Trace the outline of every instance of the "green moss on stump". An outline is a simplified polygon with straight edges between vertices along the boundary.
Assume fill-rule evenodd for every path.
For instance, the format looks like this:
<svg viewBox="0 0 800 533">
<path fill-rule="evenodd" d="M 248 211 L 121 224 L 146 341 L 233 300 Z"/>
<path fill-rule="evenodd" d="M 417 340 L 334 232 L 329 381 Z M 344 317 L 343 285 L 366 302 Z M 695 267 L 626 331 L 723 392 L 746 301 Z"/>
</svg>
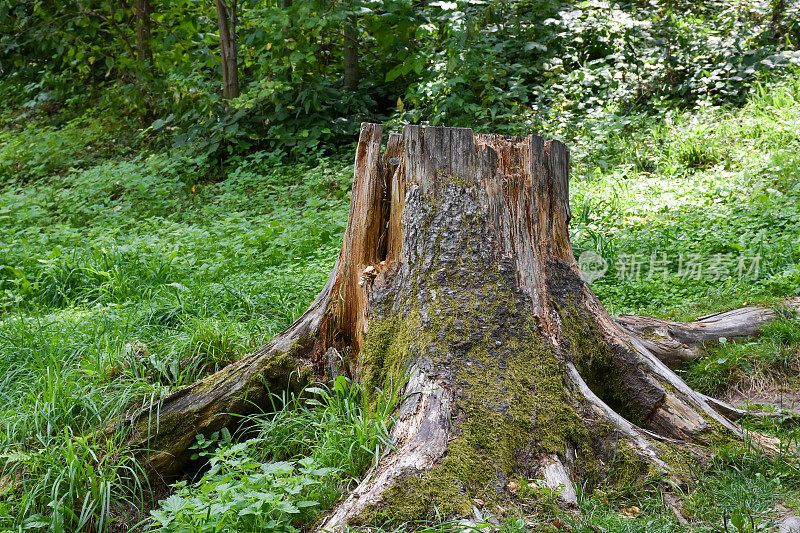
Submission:
<svg viewBox="0 0 800 533">
<path fill-rule="evenodd" d="M 389 490 L 381 503 L 366 510 L 359 519 L 360 524 L 381 523 L 388 519 L 394 522 L 456 517 L 469 514 L 475 498 L 495 503 L 511 499 L 512 495 L 506 491 L 506 483 L 513 478 L 532 476 L 542 454 L 553 453 L 564 456 L 568 442 L 576 448 L 584 472 L 597 472 L 591 447 L 592 435 L 572 405 L 564 380 L 565 370 L 554 350 L 540 339 L 531 318 L 521 311 L 504 282 L 496 277 L 483 286 L 494 298 L 449 299 L 441 295 L 428 308 L 429 321 L 426 328 L 421 328 L 417 312 L 409 319 L 395 315 L 371 322 L 361 356 L 364 382 L 372 386 L 401 379 L 412 358 L 427 357 L 438 371 L 445 375 L 455 369 L 453 380 L 459 423 L 443 460 L 429 471 L 402 480 Z M 488 327 L 497 315 L 504 315 L 509 322 L 500 335 L 495 327 Z"/>
<path fill-rule="evenodd" d="M 655 477 L 659 477 L 656 471 L 651 470 L 652 463 L 642 459 L 631 445 L 627 441 L 620 439 L 616 443 L 607 481 L 607 485 L 622 488 L 628 490 L 637 490 L 643 487 Z"/>
<path fill-rule="evenodd" d="M 374 408 L 379 399 L 378 391 L 398 387 L 404 380 L 409 360 L 410 348 L 420 330 L 418 317 L 414 316 L 410 318 L 394 314 L 382 320 L 372 321 L 368 330 L 364 336 L 362 348 L 359 357 L 361 372 L 361 381 L 367 405 Z"/>
<path fill-rule="evenodd" d="M 401 381 L 412 362 L 454 392 L 453 431 L 445 457 L 429 471 L 409 474 L 389 489 L 380 502 L 365 509 L 352 525 L 366 525 L 448 519 L 470 514 L 475 498 L 490 506 L 514 507 L 518 497 L 506 489 L 509 480 L 536 478 L 542 457 L 547 453 L 565 457 L 568 447 L 577 453 L 575 472 L 594 486 L 608 468 L 611 457 L 613 428 L 590 411 L 577 411 L 586 407 L 581 398 L 573 398 L 565 379 L 565 362 L 575 357 L 592 367 L 610 369 L 614 356 L 586 313 L 563 313 L 570 349 L 563 351 L 543 341 L 530 311 L 530 296 L 519 289 L 512 268 L 485 255 L 485 221 L 479 213 L 448 218 L 435 216 L 442 207 L 428 197 L 411 198 L 406 209 L 424 221 L 423 244 L 404 287 L 384 298 L 390 305 L 375 306 L 359 357 L 362 380 L 370 389 Z M 617 476 L 624 483 L 647 473 L 647 464 L 627 455 Z M 466 194 L 452 179 L 445 184 L 445 198 Z M 562 291 L 566 297 L 581 293 L 571 285 Z M 412 201 L 420 202 L 418 214 L 412 207 Z M 564 282 L 575 285 L 574 275 Z"/>
<path fill-rule="evenodd" d="M 615 411 L 634 424 L 641 426 L 644 422 L 640 407 L 631 402 L 630 398 L 619 376 L 625 369 L 619 367 L 609 345 L 603 338 L 602 334 L 596 325 L 573 303 L 562 315 L 562 335 L 567 341 L 568 349 L 574 359 L 578 371 L 592 391 Z"/>
</svg>

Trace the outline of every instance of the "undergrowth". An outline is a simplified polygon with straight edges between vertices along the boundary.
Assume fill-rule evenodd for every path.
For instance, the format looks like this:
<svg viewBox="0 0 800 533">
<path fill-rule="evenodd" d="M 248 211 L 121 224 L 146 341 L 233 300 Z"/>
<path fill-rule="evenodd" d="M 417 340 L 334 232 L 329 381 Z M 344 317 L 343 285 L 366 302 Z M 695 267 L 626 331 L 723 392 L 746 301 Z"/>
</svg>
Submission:
<svg viewBox="0 0 800 533">
<path fill-rule="evenodd" d="M 9 126 L 0 133 L 0 483 L 0 531 L 120 530 L 134 523 L 149 524 L 148 509 L 166 532 L 184 522 L 200 532 L 213 504 L 228 505 L 229 528 L 252 518 L 260 529 L 302 528 L 353 486 L 385 447 L 393 395 L 380 412 L 364 408 L 360 391 L 340 383 L 313 391 L 319 404 L 276 402 L 276 411 L 250 420 L 250 433 L 200 441 L 207 466 L 159 505 L 145 483 L 136 483 L 138 467 L 124 446 L 125 434 L 99 432 L 122 413 L 154 401 L 243 356 L 299 317 L 323 284 L 339 250 L 347 214 L 352 167 L 337 158 L 310 164 L 287 164 L 262 151 L 235 157 L 225 166 L 186 154 L 151 152 L 117 140 L 114 123 L 86 118 L 38 128 L 35 133 Z M 800 119 L 800 81 L 789 79 L 753 90 L 746 106 L 737 109 L 709 106 L 652 117 L 606 117 L 611 133 L 594 146 L 590 135 L 583 139 L 572 176 L 572 237 L 577 257 L 588 251 L 600 256 L 603 273 L 591 285 L 610 310 L 685 319 L 746 303 L 775 303 L 800 291 Z M 776 460 L 766 462 L 731 453 L 720 455 L 690 496 L 687 513 L 700 531 L 739 527 L 770 526 L 776 502 L 797 509 L 798 474 L 788 446 Z M 755 341 L 722 343 L 683 374 L 696 386 L 711 393 L 752 376 L 797 375 L 797 320 L 788 316 Z M 584 521 L 569 522 L 574 531 L 680 531 L 682 527 L 665 509 L 658 490 L 622 495 L 602 490 L 580 495 Z M 570 518 L 545 505 L 537 517 L 497 515 L 502 531 L 556 530 Z M 797 444 L 797 430 L 750 423 L 752 428 Z M 741 258 L 759 258 L 757 271 L 747 262 L 740 278 L 736 269 Z M 248 491 L 273 494 L 257 506 Z M 443 531 L 456 525 L 438 524 L 430 531 Z"/>
<path fill-rule="evenodd" d="M 262 154 L 252 154 L 223 181 L 210 180 L 206 163 L 168 155 L 147 154 L 129 159 L 111 158 L 68 170 L 52 168 L 52 174 L 4 181 L 0 190 L 0 438 L 0 527 L 36 531 L 114 530 L 141 520 L 141 512 L 154 505 L 148 486 L 138 485 L 138 467 L 124 446 L 125 434 L 95 434 L 123 413 L 154 401 L 241 357 L 290 324 L 306 308 L 322 284 L 339 248 L 348 201 L 349 172 L 344 164 L 332 160 L 316 167 L 280 165 Z M 58 159 L 70 159 L 69 143 L 61 146 Z"/>
<path fill-rule="evenodd" d="M 795 78 L 771 87 L 756 89 L 745 108 L 701 108 L 693 114 L 666 113 L 662 118 L 637 125 L 637 134 L 612 136 L 607 149 L 616 152 L 617 163 L 607 169 L 588 157 L 574 167 L 570 193 L 573 218 L 571 229 L 576 258 L 588 251 L 604 259 L 595 261 L 593 288 L 612 312 L 633 312 L 674 319 L 689 319 L 701 314 L 751 302 L 771 303 L 783 297 L 800 295 L 800 211 L 797 206 L 800 193 L 800 83 Z M 700 165 L 698 149 L 704 154 Z"/>
<path fill-rule="evenodd" d="M 249 418 L 247 435 L 235 440 L 224 430 L 208 439 L 200 434 L 197 438 L 195 458 L 208 457 L 208 468 L 195 483 L 180 482 L 174 486 L 175 492 L 152 511 L 153 530 L 163 533 L 189 531 L 294 531 L 303 526 L 309 526 L 320 511 L 330 508 L 345 492 L 354 488 L 369 466 L 375 463 L 390 444 L 391 413 L 400 401 L 397 390 L 377 391 L 378 402 L 368 406 L 360 386 L 351 385 L 344 376 L 338 376 L 329 388 L 323 385 L 306 388 L 303 395 L 312 395 L 312 399 L 278 397 L 273 413 Z"/>
</svg>

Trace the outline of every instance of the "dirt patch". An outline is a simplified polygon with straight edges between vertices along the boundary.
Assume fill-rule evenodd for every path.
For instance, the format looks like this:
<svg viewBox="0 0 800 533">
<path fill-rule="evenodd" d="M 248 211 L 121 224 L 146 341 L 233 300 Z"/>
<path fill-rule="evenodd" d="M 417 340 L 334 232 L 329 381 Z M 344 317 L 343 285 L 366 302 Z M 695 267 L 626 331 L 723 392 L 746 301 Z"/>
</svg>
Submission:
<svg viewBox="0 0 800 533">
<path fill-rule="evenodd" d="M 761 384 L 749 383 L 750 387 L 747 388 L 739 387 L 727 391 L 722 399 L 738 407 L 745 408 L 749 408 L 755 405 L 765 405 L 774 407 L 777 409 L 790 410 L 800 414 L 800 389 L 796 385 L 792 386 L 775 386 L 775 384 L 759 383 Z"/>
</svg>

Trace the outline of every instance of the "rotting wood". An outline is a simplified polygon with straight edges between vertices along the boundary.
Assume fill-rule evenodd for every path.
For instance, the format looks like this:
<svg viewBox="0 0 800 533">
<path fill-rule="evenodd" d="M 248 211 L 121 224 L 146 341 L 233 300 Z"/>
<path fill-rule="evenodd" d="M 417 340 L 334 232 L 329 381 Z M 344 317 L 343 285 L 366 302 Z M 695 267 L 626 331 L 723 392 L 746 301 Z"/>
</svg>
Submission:
<svg viewBox="0 0 800 533">
<path fill-rule="evenodd" d="M 759 306 L 748 306 L 742 308 L 701 317 L 692 322 L 678 322 L 637 315 L 621 315 L 615 318 L 615 322 L 623 329 L 633 335 L 637 336 L 648 349 L 670 367 L 677 367 L 702 355 L 705 343 L 718 343 L 720 338 L 732 339 L 751 336 L 759 334 L 766 325 L 786 315 L 774 308 Z M 793 298 L 782 302 L 781 307 L 786 310 L 796 312 L 800 311 L 800 298 Z"/>
</svg>

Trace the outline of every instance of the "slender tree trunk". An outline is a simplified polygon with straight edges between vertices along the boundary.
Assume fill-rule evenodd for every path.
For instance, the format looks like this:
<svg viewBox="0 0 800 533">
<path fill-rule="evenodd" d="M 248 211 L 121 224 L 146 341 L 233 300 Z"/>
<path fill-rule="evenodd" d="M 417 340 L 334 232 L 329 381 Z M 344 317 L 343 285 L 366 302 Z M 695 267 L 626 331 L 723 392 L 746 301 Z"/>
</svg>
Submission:
<svg viewBox="0 0 800 533">
<path fill-rule="evenodd" d="M 235 98 L 239 96 L 238 66 L 236 32 L 236 0 L 219 0 L 215 0 L 216 9 L 218 17 L 223 83 L 223 98 L 226 100 Z"/>
<path fill-rule="evenodd" d="M 627 486 L 668 479 L 667 487 L 684 483 L 694 464 L 707 457 L 711 445 L 743 440 L 743 431 L 726 416 L 739 417 L 743 412 L 693 391 L 652 352 L 639 329 L 646 317 L 615 322 L 592 292 L 574 258 L 569 238 L 568 152 L 564 144 L 540 138 L 474 134 L 471 129 L 405 126 L 401 134 L 390 134 L 383 152 L 381 125 L 363 124 L 356 154 L 350 212 L 341 252 L 326 284 L 308 312 L 256 353 L 165 399 L 158 407 L 131 416 L 131 447 L 156 451 L 141 455 L 152 476 L 172 476 L 182 471 L 197 433 L 209 434 L 266 404 L 268 391 L 287 386 L 296 391 L 312 380 L 326 380 L 339 371 L 361 383 L 370 403 L 377 388 L 402 387 L 405 399 L 398 409 L 392 431 L 393 446 L 361 484 L 320 525 L 326 531 L 386 522 L 471 517 L 524 505 L 518 486 L 535 477 L 558 492 L 565 506 L 577 505 L 573 482 L 589 488 L 605 479 Z M 716 331 L 736 332 L 728 321 Z M 673 335 L 681 325 L 671 322 Z"/>
<path fill-rule="evenodd" d="M 293 4 L 292 0 L 281 0 L 280 3 L 281 9 L 285 10 L 284 11 L 289 9 Z M 283 27 L 284 35 L 286 35 L 287 34 L 289 30 L 289 26 L 285 26 Z"/>
<path fill-rule="evenodd" d="M 150 47 L 151 19 L 150 21 L 150 0 L 136 0 L 135 7 L 137 26 L 137 42 L 138 60 L 143 63 L 147 62 L 152 64 L 152 51 Z"/>
<path fill-rule="evenodd" d="M 770 23 L 771 35 L 773 39 L 778 39 L 781 35 L 781 21 L 786 9 L 786 0 L 776 0 L 773 6 Z"/>
<path fill-rule="evenodd" d="M 344 87 L 350 91 L 354 92 L 358 90 L 359 81 L 358 34 L 358 18 L 356 14 L 351 14 L 345 19 L 344 30 Z M 352 8 L 352 1 L 348 7 Z"/>
</svg>

